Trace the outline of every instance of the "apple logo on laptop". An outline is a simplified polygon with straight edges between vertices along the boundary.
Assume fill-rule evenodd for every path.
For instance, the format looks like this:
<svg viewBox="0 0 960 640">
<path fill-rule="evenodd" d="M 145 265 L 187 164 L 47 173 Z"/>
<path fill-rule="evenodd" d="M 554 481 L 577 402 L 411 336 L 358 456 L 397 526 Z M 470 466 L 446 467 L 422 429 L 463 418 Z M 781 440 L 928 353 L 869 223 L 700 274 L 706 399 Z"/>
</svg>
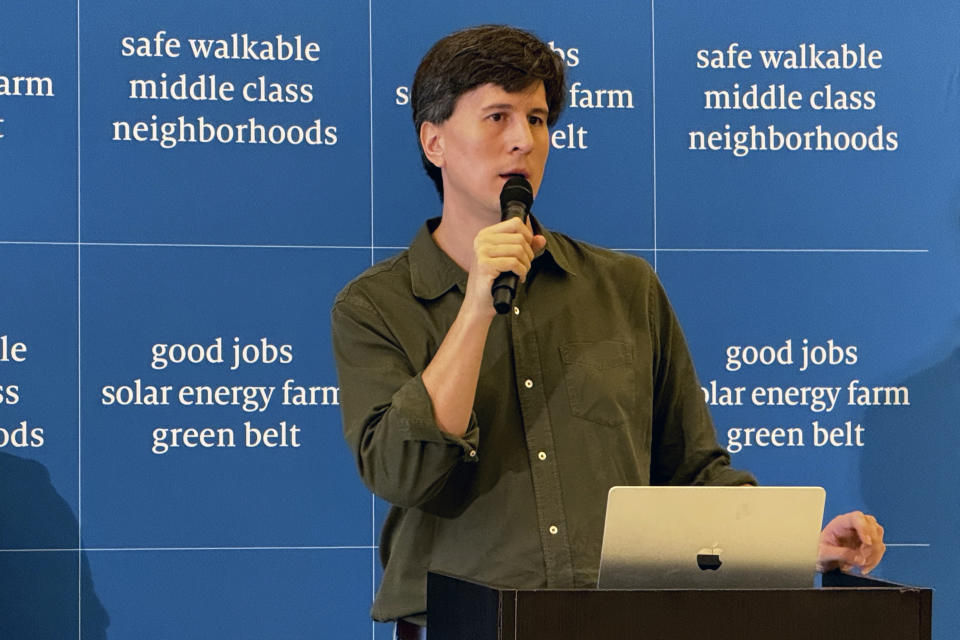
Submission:
<svg viewBox="0 0 960 640">
<path fill-rule="evenodd" d="M 710 570 L 715 571 L 719 569 L 722 564 L 720 556 L 723 550 L 715 545 L 711 548 L 704 548 L 699 550 L 697 554 L 697 564 L 700 569 L 705 571 Z"/>
</svg>

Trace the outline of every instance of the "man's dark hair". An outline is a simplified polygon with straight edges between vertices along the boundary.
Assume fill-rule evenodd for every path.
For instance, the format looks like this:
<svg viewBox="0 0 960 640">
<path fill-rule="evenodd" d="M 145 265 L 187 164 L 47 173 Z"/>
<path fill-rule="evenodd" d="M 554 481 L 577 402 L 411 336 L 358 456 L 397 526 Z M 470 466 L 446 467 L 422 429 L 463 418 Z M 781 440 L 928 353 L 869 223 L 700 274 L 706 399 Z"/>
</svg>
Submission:
<svg viewBox="0 0 960 640">
<path fill-rule="evenodd" d="M 458 31 L 438 41 L 423 58 L 415 75 L 411 95 L 414 122 L 419 143 L 420 129 L 424 122 L 441 124 L 452 115 L 457 99 L 466 92 L 488 83 L 497 85 L 508 92 L 519 92 L 538 81 L 543 81 L 548 109 L 547 125 L 555 124 L 564 106 L 565 94 L 564 65 L 562 58 L 532 33 L 512 27 L 500 25 L 484 25 Z M 421 149 L 421 161 L 443 199 L 442 172 L 428 160 Z"/>
</svg>

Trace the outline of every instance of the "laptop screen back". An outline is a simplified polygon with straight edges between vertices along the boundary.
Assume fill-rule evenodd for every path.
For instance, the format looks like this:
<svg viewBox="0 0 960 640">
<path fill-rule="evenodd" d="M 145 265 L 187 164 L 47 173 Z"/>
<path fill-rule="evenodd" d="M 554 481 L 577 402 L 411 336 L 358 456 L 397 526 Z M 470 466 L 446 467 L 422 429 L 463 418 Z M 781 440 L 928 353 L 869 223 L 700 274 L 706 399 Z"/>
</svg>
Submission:
<svg viewBox="0 0 960 640">
<path fill-rule="evenodd" d="M 811 588 L 814 583 L 818 544 L 826 493 L 821 487 L 612 487 L 608 495 L 598 584 L 598 588 L 651 589 L 687 588 L 710 589 L 751 588 Z"/>
</svg>

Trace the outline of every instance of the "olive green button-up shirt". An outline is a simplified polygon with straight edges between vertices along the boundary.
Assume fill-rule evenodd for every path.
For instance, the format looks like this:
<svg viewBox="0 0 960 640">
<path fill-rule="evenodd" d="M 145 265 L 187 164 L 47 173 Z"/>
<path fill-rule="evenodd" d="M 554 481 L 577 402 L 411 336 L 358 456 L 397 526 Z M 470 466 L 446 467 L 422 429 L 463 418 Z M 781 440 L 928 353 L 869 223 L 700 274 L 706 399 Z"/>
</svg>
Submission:
<svg viewBox="0 0 960 640">
<path fill-rule="evenodd" d="M 465 576 L 487 584 L 520 588 L 575 588 L 596 586 L 607 490 L 614 485 L 681 484 L 740 484 L 754 481 L 752 475 L 729 468 L 729 457 L 720 447 L 681 331 L 656 275 L 645 261 L 539 229 L 548 241 L 517 293 L 512 312 L 495 318 L 488 333 L 470 425 L 463 439 L 440 431 L 420 375 L 442 342 L 462 303 L 467 274 L 435 244 L 430 234 L 437 220 L 425 224 L 407 251 L 367 269 L 338 295 L 332 311 L 333 342 L 338 369 L 345 436 L 368 488 L 392 504 L 379 542 L 384 575 L 371 612 L 378 621 L 424 614 L 427 569 Z"/>
</svg>

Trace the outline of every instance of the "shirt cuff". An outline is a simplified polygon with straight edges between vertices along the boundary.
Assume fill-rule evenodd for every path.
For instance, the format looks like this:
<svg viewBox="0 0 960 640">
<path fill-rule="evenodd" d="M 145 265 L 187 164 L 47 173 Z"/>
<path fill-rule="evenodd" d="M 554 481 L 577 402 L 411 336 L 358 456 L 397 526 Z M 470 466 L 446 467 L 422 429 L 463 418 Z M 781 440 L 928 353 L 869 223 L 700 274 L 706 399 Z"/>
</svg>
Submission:
<svg viewBox="0 0 960 640">
<path fill-rule="evenodd" d="M 444 432 L 435 421 L 431 399 L 422 381 L 421 373 L 417 375 L 395 393 L 392 402 L 404 440 L 445 444 L 457 447 L 461 452 L 461 459 L 466 462 L 474 462 L 478 461 L 479 427 L 475 412 L 471 411 L 467 429 L 463 437 Z"/>
</svg>

